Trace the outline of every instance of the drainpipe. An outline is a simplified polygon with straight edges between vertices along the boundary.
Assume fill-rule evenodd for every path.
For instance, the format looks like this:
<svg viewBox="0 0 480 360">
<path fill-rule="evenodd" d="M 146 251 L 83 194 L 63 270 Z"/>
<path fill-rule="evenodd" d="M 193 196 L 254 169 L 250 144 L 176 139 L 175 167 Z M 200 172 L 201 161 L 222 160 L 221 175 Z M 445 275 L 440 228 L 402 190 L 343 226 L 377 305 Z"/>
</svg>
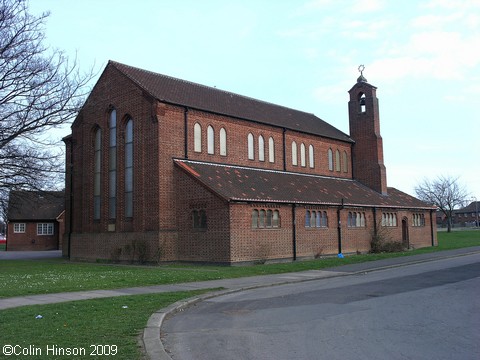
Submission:
<svg viewBox="0 0 480 360">
<path fill-rule="evenodd" d="M 342 241 L 341 222 L 341 210 L 344 209 L 344 201 L 343 197 L 341 201 L 341 205 L 337 210 L 337 221 L 338 227 L 337 225 L 338 235 L 338 253 L 341 254 L 342 252 Z"/>
<path fill-rule="evenodd" d="M 283 171 L 286 171 L 286 128 L 283 128 Z"/>
<path fill-rule="evenodd" d="M 433 211 L 431 208 L 430 213 L 430 219 L 431 235 L 431 241 L 432 247 L 435 246 L 434 228 L 433 221 Z"/>
<path fill-rule="evenodd" d="M 296 243 L 296 204 L 292 204 L 292 238 L 293 254 L 293 258 L 294 262 L 297 258 Z"/>
<path fill-rule="evenodd" d="M 373 207 L 373 214 L 374 230 L 374 235 L 376 238 L 377 234 L 377 220 L 376 211 L 376 207 Z"/>
<path fill-rule="evenodd" d="M 187 159 L 188 159 L 188 107 L 185 107 L 184 110 L 184 158 Z"/>
<path fill-rule="evenodd" d="M 73 175 L 74 170 L 73 161 L 73 140 L 71 137 L 70 141 L 69 162 L 70 173 L 69 184 L 70 191 L 69 192 L 69 197 L 68 222 L 69 220 L 68 232 L 67 239 L 68 237 L 67 256 L 69 260 L 71 257 L 71 243 L 73 223 L 73 201 L 74 197 L 73 192 Z"/>
</svg>

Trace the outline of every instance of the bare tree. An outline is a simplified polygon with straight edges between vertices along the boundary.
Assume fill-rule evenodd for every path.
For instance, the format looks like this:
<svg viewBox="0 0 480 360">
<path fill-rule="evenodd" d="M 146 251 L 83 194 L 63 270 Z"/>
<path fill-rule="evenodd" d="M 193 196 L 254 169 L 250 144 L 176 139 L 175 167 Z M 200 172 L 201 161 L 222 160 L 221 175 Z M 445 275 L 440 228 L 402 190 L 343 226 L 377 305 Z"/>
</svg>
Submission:
<svg viewBox="0 0 480 360">
<path fill-rule="evenodd" d="M 432 181 L 426 179 L 420 184 L 415 187 L 415 191 L 418 198 L 434 205 L 445 215 L 447 222 L 447 229 L 450 233 L 452 226 L 453 212 L 456 207 L 462 206 L 469 194 L 465 187 L 458 182 L 458 178 L 447 176 L 439 176 L 438 178 Z"/>
<path fill-rule="evenodd" d="M 37 17 L 29 15 L 27 2 L 23 0 L 0 0 L 0 206 L 4 204 L 11 189 L 41 189 L 50 188 L 55 184 L 59 184 L 63 176 L 63 157 L 58 146 L 52 146 L 61 139 L 51 139 L 48 132 L 69 122 L 79 110 L 88 91 L 86 84 L 93 78 L 93 72 L 80 74 L 76 61 L 70 62 L 61 51 L 48 48 L 42 44 L 45 38 L 44 32 L 44 23 L 49 15 L 48 11 Z"/>
</svg>

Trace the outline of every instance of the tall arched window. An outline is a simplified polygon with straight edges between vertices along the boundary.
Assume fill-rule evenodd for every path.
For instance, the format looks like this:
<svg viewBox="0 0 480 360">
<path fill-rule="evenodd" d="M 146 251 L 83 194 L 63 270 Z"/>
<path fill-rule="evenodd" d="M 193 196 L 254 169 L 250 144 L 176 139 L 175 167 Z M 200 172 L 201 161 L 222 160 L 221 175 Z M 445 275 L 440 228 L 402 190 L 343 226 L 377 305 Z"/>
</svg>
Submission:
<svg viewBox="0 0 480 360">
<path fill-rule="evenodd" d="M 209 125 L 207 129 L 207 150 L 208 154 L 214 154 L 215 148 L 214 142 L 215 136 L 213 127 Z"/>
<path fill-rule="evenodd" d="M 297 145 L 295 141 L 293 141 L 292 144 L 292 165 L 297 166 L 298 164 L 297 147 Z"/>
<path fill-rule="evenodd" d="M 304 167 L 306 166 L 306 148 L 304 143 L 301 143 L 300 148 L 300 150 L 301 166 Z"/>
<path fill-rule="evenodd" d="M 314 149 L 313 145 L 309 145 L 309 166 L 310 168 L 314 168 Z"/>
<path fill-rule="evenodd" d="M 265 148 L 264 139 L 262 135 L 260 135 L 258 139 L 258 146 L 259 148 L 258 153 L 259 161 L 265 161 Z"/>
<path fill-rule="evenodd" d="M 348 171 L 348 156 L 346 151 L 344 151 L 343 154 L 343 172 L 347 173 Z"/>
<path fill-rule="evenodd" d="M 116 137 L 116 111 L 112 110 L 110 113 L 109 128 L 109 192 L 108 190 L 109 198 L 109 219 L 116 219 L 116 203 L 117 163 L 117 159 L 116 152 L 117 148 Z"/>
<path fill-rule="evenodd" d="M 200 153 L 202 150 L 202 129 L 200 124 L 199 123 L 195 123 L 194 128 L 194 151 Z"/>
<path fill-rule="evenodd" d="M 274 141 L 273 137 L 270 137 L 269 140 L 269 161 L 270 163 L 274 163 L 275 161 L 275 148 Z"/>
<path fill-rule="evenodd" d="M 335 170 L 338 172 L 340 172 L 341 168 L 340 157 L 340 153 L 338 149 L 337 149 L 335 153 Z"/>
<path fill-rule="evenodd" d="M 94 202 L 93 210 L 94 214 L 94 219 L 99 221 L 101 214 L 101 174 L 102 144 L 102 132 L 100 128 L 95 131 L 94 152 L 94 194 L 93 198 Z"/>
<path fill-rule="evenodd" d="M 333 153 L 331 148 L 329 148 L 328 151 L 328 169 L 331 171 L 333 171 Z"/>
<path fill-rule="evenodd" d="M 248 158 L 249 160 L 253 160 L 255 159 L 254 152 L 254 139 L 253 134 L 249 133 L 247 138 L 248 142 Z"/>
<path fill-rule="evenodd" d="M 133 120 L 129 119 L 126 123 L 125 128 L 125 218 L 133 217 Z"/>
<path fill-rule="evenodd" d="M 223 128 L 221 128 L 219 137 L 220 139 L 220 155 L 222 156 L 226 156 L 227 154 L 227 141 L 226 130 Z"/>
</svg>

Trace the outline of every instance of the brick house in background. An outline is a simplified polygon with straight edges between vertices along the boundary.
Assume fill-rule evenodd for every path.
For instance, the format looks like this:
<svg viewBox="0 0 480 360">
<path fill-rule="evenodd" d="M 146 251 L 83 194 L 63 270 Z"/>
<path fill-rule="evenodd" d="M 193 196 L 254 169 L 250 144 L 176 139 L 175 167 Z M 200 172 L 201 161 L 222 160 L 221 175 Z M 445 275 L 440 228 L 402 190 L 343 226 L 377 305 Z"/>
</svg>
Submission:
<svg viewBox="0 0 480 360">
<path fill-rule="evenodd" d="M 368 252 L 373 234 L 383 234 L 412 248 L 436 245 L 435 208 L 394 188 L 387 187 L 376 89 L 361 75 L 350 91 L 349 112 L 350 136 L 311 114 L 110 61 L 102 74 L 72 126 L 72 134 L 65 138 L 67 158 L 66 199 L 67 221 L 64 254 L 73 259 L 100 259 L 125 260 L 134 258 L 152 261 L 189 261 L 234 264 L 268 260 L 292 260 L 339 253 Z"/>
<path fill-rule="evenodd" d="M 13 251 L 40 250 L 56 250 L 61 249 L 65 227 L 64 216 L 65 218 L 65 193 L 62 191 L 11 191 L 10 193 L 7 217 L 7 238 L 6 251 Z"/>
</svg>

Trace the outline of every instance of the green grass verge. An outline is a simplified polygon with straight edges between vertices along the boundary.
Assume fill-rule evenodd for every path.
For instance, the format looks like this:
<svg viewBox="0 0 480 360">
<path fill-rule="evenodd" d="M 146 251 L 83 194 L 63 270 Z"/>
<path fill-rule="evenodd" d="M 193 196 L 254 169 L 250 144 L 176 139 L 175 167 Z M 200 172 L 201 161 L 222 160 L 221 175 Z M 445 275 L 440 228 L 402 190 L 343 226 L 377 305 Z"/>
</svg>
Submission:
<svg viewBox="0 0 480 360">
<path fill-rule="evenodd" d="M 448 233 L 443 232 L 438 234 L 439 246 L 398 253 L 355 255 L 339 259 L 335 257 L 306 261 L 238 267 L 189 265 L 142 266 L 122 265 L 108 265 L 84 263 L 72 263 L 61 259 L 24 261 L 16 260 L 1 260 L 0 265 L 0 298 L 26 295 L 104 289 L 179 283 L 241 277 L 318 269 L 395 257 L 480 245 L 480 231 L 474 230 Z"/>
<path fill-rule="evenodd" d="M 175 302 L 207 291 L 174 292 L 170 293 L 128 296 L 68 302 L 64 303 L 38 306 L 28 306 L 0 311 L 0 345 L 4 353 L 6 345 L 18 345 L 17 351 L 27 351 L 19 356 L 10 356 L 11 358 L 34 359 L 107 359 L 105 358 L 132 360 L 142 358 L 142 352 L 138 345 L 138 339 L 152 313 Z M 53 349 L 70 349 L 72 353 L 68 356 L 55 356 Z M 80 351 L 85 348 L 85 356 L 74 356 L 73 351 Z M 100 355 L 110 352 L 110 356 L 91 356 L 92 351 L 96 351 Z M 36 315 L 41 315 L 42 319 L 36 319 Z M 95 347 L 90 345 L 104 345 Z M 0 352 L 3 356 L 7 354 Z"/>
</svg>

